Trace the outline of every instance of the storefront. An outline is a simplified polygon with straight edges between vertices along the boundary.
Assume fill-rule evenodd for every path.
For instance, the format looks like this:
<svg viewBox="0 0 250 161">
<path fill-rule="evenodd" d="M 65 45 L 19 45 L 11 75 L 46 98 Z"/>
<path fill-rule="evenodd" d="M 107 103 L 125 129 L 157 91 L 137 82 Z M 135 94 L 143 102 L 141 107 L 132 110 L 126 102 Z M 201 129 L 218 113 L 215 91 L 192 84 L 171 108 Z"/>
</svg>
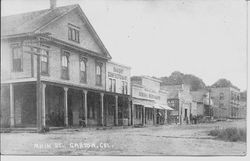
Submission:
<svg viewBox="0 0 250 161">
<path fill-rule="evenodd" d="M 160 80 L 145 76 L 136 76 L 131 78 L 132 102 L 132 123 L 134 126 L 141 125 L 143 126 L 148 125 L 160 125 L 165 124 L 167 123 L 166 118 L 167 120 L 167 111 L 172 110 L 167 104 L 167 95 L 166 91 L 160 89 Z"/>
<path fill-rule="evenodd" d="M 105 115 L 106 121 L 106 126 L 118 125 L 119 126 L 126 126 L 131 125 L 131 106 L 130 89 L 129 91 L 130 83 L 130 67 L 115 63 L 110 61 L 111 62 L 107 62 L 106 67 L 106 89 L 107 93 L 106 94 L 105 107 L 103 108 L 107 109 Z"/>
</svg>

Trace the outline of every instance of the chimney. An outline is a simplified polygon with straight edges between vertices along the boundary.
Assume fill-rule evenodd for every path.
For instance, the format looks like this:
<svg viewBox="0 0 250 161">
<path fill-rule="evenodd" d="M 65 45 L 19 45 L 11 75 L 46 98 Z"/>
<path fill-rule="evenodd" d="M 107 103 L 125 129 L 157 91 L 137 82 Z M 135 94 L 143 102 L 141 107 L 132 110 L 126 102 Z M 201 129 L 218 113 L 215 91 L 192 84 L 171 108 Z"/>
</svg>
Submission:
<svg viewBox="0 0 250 161">
<path fill-rule="evenodd" d="M 52 9 L 56 8 L 56 0 L 50 0 L 50 9 Z"/>
</svg>

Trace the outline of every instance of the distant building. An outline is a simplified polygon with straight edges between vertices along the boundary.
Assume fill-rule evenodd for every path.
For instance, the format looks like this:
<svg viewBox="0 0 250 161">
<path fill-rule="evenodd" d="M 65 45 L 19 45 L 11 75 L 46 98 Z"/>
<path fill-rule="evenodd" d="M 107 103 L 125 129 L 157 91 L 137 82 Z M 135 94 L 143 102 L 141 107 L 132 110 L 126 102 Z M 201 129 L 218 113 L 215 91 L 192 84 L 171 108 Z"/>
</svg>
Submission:
<svg viewBox="0 0 250 161">
<path fill-rule="evenodd" d="M 197 111 L 196 115 L 199 116 L 199 115 L 202 116 L 213 116 L 213 110 L 214 104 L 212 99 L 210 98 L 209 97 L 209 91 L 205 89 L 201 89 L 203 90 L 193 91 L 190 92 L 197 107 Z M 194 113 L 193 115 L 195 115 Z M 192 108 L 193 110 L 193 107 Z"/>
<path fill-rule="evenodd" d="M 167 112 L 168 110 L 172 110 L 167 104 L 167 91 L 161 89 L 160 85 L 161 81 L 157 79 L 146 76 L 135 76 L 131 77 L 131 84 L 132 108 L 133 124 L 136 125 L 153 125 L 162 124 L 166 123 L 167 116 Z"/>
<path fill-rule="evenodd" d="M 232 87 L 212 87 L 211 90 L 211 97 L 215 100 L 217 100 L 216 104 L 218 104 L 218 108 L 220 112 L 220 117 L 229 118 L 239 118 L 240 109 L 240 89 L 239 89 L 236 87 L 230 86 Z"/>
<path fill-rule="evenodd" d="M 246 118 L 247 110 L 247 93 L 246 92 L 242 92 L 240 95 L 239 108 L 239 116 L 237 117 L 244 119 Z"/>
<path fill-rule="evenodd" d="M 175 123 L 186 124 L 190 123 L 190 119 L 193 101 L 192 100 L 192 96 L 190 93 L 190 87 L 187 85 L 182 84 L 180 85 L 161 85 L 161 88 L 167 91 L 168 93 L 168 105 L 175 110 L 171 111 L 169 111 L 169 122 L 171 123 Z"/>
</svg>

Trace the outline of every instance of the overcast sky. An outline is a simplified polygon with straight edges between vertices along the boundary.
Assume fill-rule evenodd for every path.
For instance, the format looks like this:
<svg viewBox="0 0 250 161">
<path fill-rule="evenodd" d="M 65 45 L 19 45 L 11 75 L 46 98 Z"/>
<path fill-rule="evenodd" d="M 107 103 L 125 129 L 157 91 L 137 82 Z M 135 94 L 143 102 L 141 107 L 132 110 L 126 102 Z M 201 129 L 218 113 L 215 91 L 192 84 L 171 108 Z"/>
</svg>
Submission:
<svg viewBox="0 0 250 161">
<path fill-rule="evenodd" d="M 246 29 L 246 0 L 57 0 L 57 5 L 61 6 L 78 3 L 82 8 L 110 53 L 113 61 L 132 67 L 132 75 L 146 75 L 159 77 L 168 76 L 174 71 L 179 71 L 188 74 L 193 74 L 201 78 L 209 86 L 220 78 L 226 78 L 242 90 L 246 90 L 247 82 Z M 49 0 L 2 0 L 2 16 L 31 11 L 45 9 L 49 8 Z"/>
</svg>

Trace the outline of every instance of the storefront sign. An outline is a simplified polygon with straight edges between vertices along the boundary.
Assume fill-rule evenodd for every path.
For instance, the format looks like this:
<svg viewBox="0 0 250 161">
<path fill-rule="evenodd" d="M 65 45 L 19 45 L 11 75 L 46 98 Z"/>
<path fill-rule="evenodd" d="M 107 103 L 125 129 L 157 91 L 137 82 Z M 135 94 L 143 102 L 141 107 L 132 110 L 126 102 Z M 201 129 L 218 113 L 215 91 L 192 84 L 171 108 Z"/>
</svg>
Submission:
<svg viewBox="0 0 250 161">
<path fill-rule="evenodd" d="M 124 71 L 122 68 L 114 67 L 113 68 L 113 72 L 108 72 L 108 77 L 122 80 L 127 80 L 127 76 L 125 76 L 123 75 Z"/>
<path fill-rule="evenodd" d="M 154 100 L 158 101 L 161 100 L 161 96 L 157 93 L 151 92 L 153 90 L 146 89 L 148 90 L 143 89 L 145 88 L 133 87 L 133 97 L 141 98 L 145 99 Z"/>
</svg>

